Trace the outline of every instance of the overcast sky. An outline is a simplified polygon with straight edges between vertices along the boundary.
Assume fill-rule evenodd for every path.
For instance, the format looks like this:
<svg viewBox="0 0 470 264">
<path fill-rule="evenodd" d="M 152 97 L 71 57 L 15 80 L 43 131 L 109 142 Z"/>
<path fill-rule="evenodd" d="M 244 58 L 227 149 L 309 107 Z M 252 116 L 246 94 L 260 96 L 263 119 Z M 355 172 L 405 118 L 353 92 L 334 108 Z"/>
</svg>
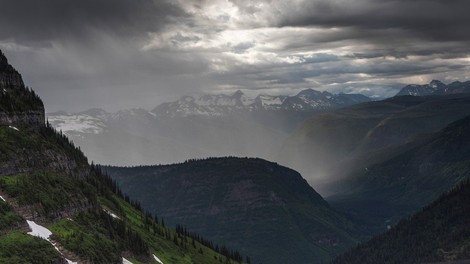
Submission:
<svg viewBox="0 0 470 264">
<path fill-rule="evenodd" d="M 437 78 L 445 82 L 470 80 L 470 0 L 266 0 L 262 1 L 184 0 L 165 1 L 161 0 L 0 0 L 0 47 L 13 65 L 22 73 L 26 83 L 38 92 L 45 102 L 48 111 L 78 111 L 93 107 L 100 107 L 110 111 L 125 108 L 142 107 L 150 109 L 163 101 L 174 100 L 185 94 L 212 93 L 229 93 L 239 89 L 247 93 L 291 94 L 305 88 L 349 93 L 358 92 L 371 96 L 392 96 L 402 84 L 414 83 L 423 84 Z"/>
</svg>

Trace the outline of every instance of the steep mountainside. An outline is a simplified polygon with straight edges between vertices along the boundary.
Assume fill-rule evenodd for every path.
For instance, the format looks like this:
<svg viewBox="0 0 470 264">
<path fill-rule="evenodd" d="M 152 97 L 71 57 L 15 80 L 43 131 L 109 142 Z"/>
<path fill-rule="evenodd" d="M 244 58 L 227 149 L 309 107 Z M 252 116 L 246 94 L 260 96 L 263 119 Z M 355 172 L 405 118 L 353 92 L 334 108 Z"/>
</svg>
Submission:
<svg viewBox="0 0 470 264">
<path fill-rule="evenodd" d="M 24 85 L 21 75 L 10 65 L 8 63 L 7 59 L 0 50 L 0 125 L 10 125 L 14 124 L 18 126 L 29 125 L 35 125 L 44 123 L 44 107 L 42 102 L 38 96 L 30 89 Z"/>
<path fill-rule="evenodd" d="M 464 94 L 457 95 L 424 97 L 403 96 L 396 97 L 381 101 L 361 104 L 319 115 L 303 123 L 289 138 L 285 143 L 280 153 L 280 162 L 300 171 L 309 182 L 316 186 L 322 185 L 320 191 L 331 193 L 337 192 L 333 188 L 337 180 L 349 176 L 351 171 L 361 171 L 373 164 L 384 161 L 397 154 L 404 152 L 420 141 L 426 139 L 427 134 L 436 132 L 443 128 L 450 123 L 470 114 L 470 95 Z"/>
<path fill-rule="evenodd" d="M 4 56 L 0 53 L 0 89 L 5 92 L 1 94 L 0 107 L 2 115 L 8 118 L 0 122 L 0 263 L 123 263 L 123 257 L 136 263 L 219 263 L 226 260 L 225 255 L 240 260 L 239 252 L 219 249 L 220 253 L 213 251 L 211 242 L 187 233 L 176 232 L 161 225 L 149 214 L 143 214 L 140 204 L 125 198 L 114 182 L 97 167 L 89 165 L 85 156 L 64 136 L 58 133 L 41 119 L 44 115 L 42 102 L 32 91 L 24 86 L 20 76 L 8 63 Z M 27 234 L 43 238 L 37 238 Z"/>
<path fill-rule="evenodd" d="M 315 114 L 360 102 L 369 101 L 367 97 L 361 95 L 343 94 L 335 95 L 325 92 L 319 92 L 312 90 L 305 90 L 295 96 L 282 96 L 260 95 L 252 99 L 239 91 L 231 95 L 205 95 L 198 97 L 185 96 L 174 102 L 163 103 L 151 111 L 141 109 L 123 110 L 116 113 L 109 113 L 99 109 L 91 109 L 80 113 L 72 114 L 61 112 L 48 114 L 48 120 L 56 129 L 61 130 L 83 149 L 91 159 L 102 164 L 135 165 L 177 162 L 192 158 L 201 158 L 209 156 L 253 156 L 272 159 L 279 150 L 281 143 L 298 123 Z M 129 155 L 121 149 L 129 150 L 134 155 Z"/>
<path fill-rule="evenodd" d="M 410 95 L 415 96 L 441 95 L 457 94 L 462 93 L 470 93 L 470 81 L 462 82 L 457 81 L 447 85 L 437 80 L 432 80 L 429 84 L 421 85 L 408 85 L 404 87 L 398 92 L 396 96 Z"/>
<path fill-rule="evenodd" d="M 449 125 L 439 132 L 422 141 L 403 153 L 394 156 L 383 162 L 378 163 L 360 171 L 352 172 L 347 178 L 337 182 L 341 190 L 339 194 L 329 199 L 335 206 L 349 212 L 351 216 L 365 222 L 367 218 L 372 219 L 383 228 L 394 223 L 403 217 L 415 211 L 434 200 L 442 193 L 448 190 L 464 179 L 470 178 L 470 115 Z"/>
<path fill-rule="evenodd" d="M 420 212 L 409 218 L 403 220 L 396 226 L 384 234 L 376 237 L 366 243 L 360 245 L 335 259 L 331 264 L 354 264 L 381 263 L 385 264 L 400 263 L 448 263 L 452 261 L 466 259 L 466 262 L 452 262 L 453 263 L 468 263 L 470 258 L 470 181 L 467 180 L 448 193 L 443 195 Z"/>
<path fill-rule="evenodd" d="M 307 183 L 298 173 L 290 169 L 260 159 L 240 158 L 209 158 L 211 159 L 189 161 L 181 164 L 124 168 L 114 167 L 106 167 L 107 171 L 130 196 L 142 202 L 143 207 L 164 217 L 167 224 L 183 224 L 217 242 L 236 247 L 250 255 L 255 263 L 317 263 L 325 261 L 354 244 L 356 240 L 353 237 L 355 233 L 349 221 L 333 210 Z"/>
</svg>

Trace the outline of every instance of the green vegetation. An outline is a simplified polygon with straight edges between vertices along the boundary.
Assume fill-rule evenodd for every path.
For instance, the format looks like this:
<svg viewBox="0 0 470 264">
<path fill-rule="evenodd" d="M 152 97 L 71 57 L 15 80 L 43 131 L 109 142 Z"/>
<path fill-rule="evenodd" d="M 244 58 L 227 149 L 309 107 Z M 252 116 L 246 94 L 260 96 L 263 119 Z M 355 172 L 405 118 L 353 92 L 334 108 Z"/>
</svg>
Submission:
<svg viewBox="0 0 470 264">
<path fill-rule="evenodd" d="M 25 128 L 17 131 L 7 127 L 0 127 L 1 164 L 13 164 L 14 168 L 19 168 L 24 172 L 0 177 L 0 188 L 17 201 L 19 206 L 32 206 L 39 215 L 54 224 L 48 226 L 53 233 L 53 238 L 60 242 L 66 249 L 77 254 L 80 258 L 98 263 L 115 263 L 120 261 L 122 252 L 126 252 L 129 257 L 141 263 L 154 263 L 153 253 L 167 263 L 236 263 L 228 258 L 196 241 L 194 247 L 189 247 L 187 243 L 190 239 L 158 224 L 151 215 L 143 213 L 139 204 L 125 198 L 113 180 L 101 172 L 98 167 L 88 165 L 87 160 L 79 149 L 75 148 L 65 136 L 55 131 L 47 125 L 39 128 L 31 129 Z M 9 232 L 22 218 L 14 213 L 9 205 L 0 201 L 0 229 Z M 102 210 L 105 209 L 118 215 L 121 219 L 115 219 Z M 71 216 L 72 221 L 65 218 Z M 17 259 L 20 264 L 22 259 Z"/>
<path fill-rule="evenodd" d="M 14 212 L 12 207 L 5 202 L 1 201 L 0 202 L 0 232 L 14 228 L 20 224 L 20 222 L 24 221 L 25 220 Z"/>
<path fill-rule="evenodd" d="M 22 161 L 24 168 L 34 168 L 48 171 L 55 170 L 63 173 L 67 169 L 72 169 L 64 167 L 66 162 L 70 161 L 81 167 L 74 168 L 74 171 L 67 171 L 70 173 L 79 173 L 79 170 L 86 169 L 88 162 L 82 151 L 78 148 L 64 135 L 55 131 L 47 122 L 46 125 L 35 128 L 25 128 L 18 131 L 5 126 L 0 126 L 0 162 Z M 41 158 L 30 155 L 41 155 Z M 57 165 L 51 168 L 52 163 Z M 65 160 L 56 160 L 62 158 Z"/>
<path fill-rule="evenodd" d="M 203 239 L 198 235 L 194 233 L 188 234 L 184 234 L 178 230 L 173 230 L 164 226 L 149 213 L 144 213 L 136 208 L 141 206 L 137 203 L 133 201 L 134 206 L 115 195 L 106 199 L 101 199 L 102 204 L 111 211 L 116 213 L 122 220 L 125 215 L 126 222 L 125 224 L 133 229 L 140 238 L 147 242 L 150 252 L 166 263 L 213 263 L 240 263 L 242 262 L 228 258 L 221 249 L 216 250 L 211 241 Z M 190 237 L 193 235 L 199 236 L 199 241 Z M 120 222 L 118 219 L 112 218 L 116 222 Z M 144 262 L 142 259 L 136 258 L 141 261 Z"/>
<path fill-rule="evenodd" d="M 66 137 L 56 132 L 49 125 L 38 129 L 16 131 L 6 127 L 0 127 L 0 134 L 4 162 L 9 162 L 14 158 L 27 160 L 22 164 L 24 172 L 0 177 L 0 188 L 17 201 L 19 206 L 33 206 L 40 216 L 54 223 L 48 226 L 53 233 L 53 237 L 68 250 L 77 254 L 80 258 L 97 263 L 116 263 L 120 261 L 122 252 L 126 252 L 130 259 L 134 259 L 138 263 L 155 263 L 152 254 L 156 254 L 161 259 L 170 263 L 234 263 L 238 262 L 210 249 L 210 244 L 204 245 L 197 241 L 190 244 L 190 238 L 160 225 L 152 215 L 143 213 L 140 204 L 124 196 L 114 181 L 108 176 L 102 173 L 99 167 L 88 165 L 80 150 L 75 148 Z M 3 213 L 0 218 L 0 228 L 7 230 L 22 218 L 13 213 L 7 204 L 0 202 L 0 209 Z M 119 215 L 119 219 L 110 216 L 110 212 Z M 231 251 L 222 253 L 230 256 Z M 65 219 L 69 214 L 72 220 Z M 21 255 L 15 257 L 21 260 Z M 18 153 L 19 148 L 23 153 Z"/>
<path fill-rule="evenodd" d="M 73 252 L 83 259 L 87 259 L 93 263 L 117 263 L 121 259 L 120 252 L 115 242 L 111 238 L 100 232 L 103 227 L 100 226 L 100 223 L 88 222 L 97 219 L 91 215 L 82 213 L 75 218 L 82 220 L 77 223 L 76 220 L 62 220 L 50 226 L 49 227 L 55 238 L 69 250 Z M 96 226 L 89 226 L 92 224 Z"/>
<path fill-rule="evenodd" d="M 403 220 L 396 226 L 384 234 L 375 237 L 371 240 L 358 246 L 334 260 L 331 264 L 354 264 L 381 263 L 385 264 L 392 263 L 422 263 L 466 259 L 470 259 L 470 182 L 468 179 L 448 193 L 443 195 L 420 212 L 409 218 Z"/>
<path fill-rule="evenodd" d="M 66 177 L 54 173 L 38 172 L 33 173 L 21 174 L 10 176 L 5 176 L 0 179 L 0 188 L 7 192 L 10 196 L 15 197 L 20 205 L 37 204 L 38 213 L 43 216 L 54 218 L 56 213 L 68 207 L 79 207 L 87 205 L 87 197 L 93 197 L 90 186 L 86 183 L 76 178 Z"/>
<path fill-rule="evenodd" d="M 49 242 L 42 239 L 18 232 L 14 232 L 0 236 L 0 263 L 5 264 L 11 264 L 48 263 L 55 263 L 61 259 L 60 255 Z"/>
<path fill-rule="evenodd" d="M 4 124 L 0 127 L 0 189 L 8 195 L 17 212 L 27 218 L 32 212 L 47 227 L 53 232 L 51 239 L 58 241 L 66 249 L 79 256 L 82 260 L 94 263 L 120 263 L 122 254 L 138 263 L 155 263 L 153 252 L 166 263 L 234 263 L 235 261 L 220 254 L 196 241 L 189 247 L 189 238 L 163 226 L 152 215 L 143 213 L 139 203 L 135 202 L 124 196 L 113 180 L 94 165 L 90 165 L 80 149 L 75 147 L 71 141 L 61 133 L 56 132 L 48 123 L 42 125 L 40 117 L 44 115 L 44 109 L 41 99 L 30 89 L 24 86 L 21 75 L 9 65 L 4 55 L 0 51 L 0 113 L 7 116 L 26 117 L 26 122 L 19 121 L 19 131 Z M 13 231 L 21 228 L 22 217 L 13 212 L 13 208 L 0 201 L 0 234 L 5 234 L 0 237 L 0 263 L 53 263 L 60 260 L 59 253 L 46 241 Z M 31 111 L 35 111 L 31 125 L 27 118 Z M 112 216 L 117 213 L 119 217 Z"/>
</svg>

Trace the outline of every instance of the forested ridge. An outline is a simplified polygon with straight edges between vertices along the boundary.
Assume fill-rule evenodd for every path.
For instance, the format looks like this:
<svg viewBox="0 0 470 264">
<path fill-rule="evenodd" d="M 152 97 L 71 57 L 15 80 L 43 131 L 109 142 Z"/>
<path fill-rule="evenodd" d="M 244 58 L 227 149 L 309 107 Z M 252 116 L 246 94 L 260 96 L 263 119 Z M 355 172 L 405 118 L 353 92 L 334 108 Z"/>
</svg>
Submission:
<svg viewBox="0 0 470 264">
<path fill-rule="evenodd" d="M 441 196 L 431 204 L 427 206 L 414 215 L 401 221 L 387 232 L 374 238 L 367 242 L 359 245 L 353 249 L 335 259 L 331 264 L 377 263 L 392 264 L 421 263 L 456 260 L 466 259 L 470 259 L 470 180 L 465 180 L 452 190 Z"/>
</svg>

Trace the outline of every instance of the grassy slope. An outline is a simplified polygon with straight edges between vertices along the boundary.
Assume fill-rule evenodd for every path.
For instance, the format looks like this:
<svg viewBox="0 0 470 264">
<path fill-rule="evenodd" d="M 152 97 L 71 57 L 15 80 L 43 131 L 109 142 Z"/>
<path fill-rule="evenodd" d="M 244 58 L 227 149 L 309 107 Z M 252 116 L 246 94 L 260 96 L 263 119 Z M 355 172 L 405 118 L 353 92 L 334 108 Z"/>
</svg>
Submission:
<svg viewBox="0 0 470 264">
<path fill-rule="evenodd" d="M 33 205 L 38 214 L 44 219 L 56 238 L 68 249 L 85 259 L 108 263 L 119 262 L 122 250 L 131 259 L 147 263 L 157 263 L 149 253 L 154 253 L 166 263 L 220 263 L 224 257 L 195 241 L 196 248 L 175 244 L 172 239 L 167 239 L 158 234 L 153 234 L 144 228 L 145 215 L 134 208 L 111 192 L 111 188 L 100 182 L 96 173 L 89 173 L 88 178 L 74 177 L 66 173 L 58 166 L 47 167 L 52 163 L 57 162 L 54 155 L 44 155 L 51 152 L 69 157 L 78 164 L 76 171 L 80 169 L 90 170 L 85 157 L 62 137 L 54 133 L 50 130 L 41 132 L 34 130 L 25 130 L 17 131 L 7 127 L 0 127 L 0 163 L 10 162 L 15 158 L 23 159 L 27 156 L 26 163 L 17 165 L 27 168 L 35 167 L 39 170 L 0 177 L 1 189 L 9 195 L 17 200 L 20 206 Z M 108 227 L 117 223 L 105 223 L 106 217 L 101 214 L 103 205 L 115 212 L 121 212 L 120 216 L 127 224 L 127 228 L 147 245 L 149 250 L 144 254 L 136 254 L 129 243 L 129 238 L 119 236 L 116 231 L 113 235 Z M 2 215 L 0 220 L 5 226 L 18 220 L 14 215 L 5 211 Z M 83 211 L 73 217 L 73 221 L 61 219 L 60 215 L 65 214 L 66 208 Z M 21 254 L 17 254 L 12 250 L 12 258 L 19 262 L 29 260 Z M 9 244 L 11 232 L 0 236 L 0 242 Z M 53 247 L 47 243 L 40 245 L 45 251 Z M 171 235 L 175 232 L 157 225 Z M 26 244 L 34 240 L 25 240 Z M 203 253 L 199 251 L 200 247 Z"/>
<path fill-rule="evenodd" d="M 0 236 L 0 263 L 7 264 L 17 264 L 40 263 L 60 263 L 60 254 L 54 249 L 50 243 L 42 239 L 38 238 L 16 231 Z"/>
</svg>

